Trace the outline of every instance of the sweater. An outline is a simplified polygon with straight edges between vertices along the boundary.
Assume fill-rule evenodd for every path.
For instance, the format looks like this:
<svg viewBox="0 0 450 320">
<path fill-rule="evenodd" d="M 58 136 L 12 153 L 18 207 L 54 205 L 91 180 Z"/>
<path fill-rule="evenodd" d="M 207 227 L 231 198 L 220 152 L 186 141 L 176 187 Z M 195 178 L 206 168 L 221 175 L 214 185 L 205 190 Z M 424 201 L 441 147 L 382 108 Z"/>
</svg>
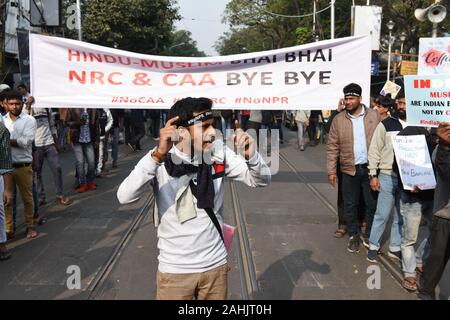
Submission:
<svg viewBox="0 0 450 320">
<path fill-rule="evenodd" d="M 394 152 L 391 137 L 392 135 L 396 135 L 403 129 L 402 125 L 398 119 L 392 116 L 387 118 L 380 123 L 378 125 L 374 132 L 368 152 L 368 167 L 370 175 L 376 175 L 379 169 L 381 173 L 392 176 L 397 174 L 392 171 L 393 166 L 395 162 L 394 157 Z"/>
</svg>

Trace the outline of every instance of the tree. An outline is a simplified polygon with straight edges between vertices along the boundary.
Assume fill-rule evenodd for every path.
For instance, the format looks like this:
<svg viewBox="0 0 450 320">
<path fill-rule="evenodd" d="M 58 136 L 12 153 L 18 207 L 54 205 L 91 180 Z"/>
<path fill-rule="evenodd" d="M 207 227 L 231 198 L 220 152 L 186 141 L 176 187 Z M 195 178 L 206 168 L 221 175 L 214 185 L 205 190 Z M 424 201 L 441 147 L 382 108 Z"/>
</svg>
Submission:
<svg viewBox="0 0 450 320">
<path fill-rule="evenodd" d="M 172 33 L 174 29 L 174 21 L 180 18 L 174 4 L 175 0 L 84 0 L 82 3 L 82 20 L 83 40 L 92 43 L 111 47 L 116 46 L 121 49 L 148 54 L 159 54 L 166 46 L 170 41 Z M 77 33 L 69 30 L 68 34 L 75 38 Z"/>
<path fill-rule="evenodd" d="M 265 37 L 259 33 L 257 28 L 251 27 L 246 27 L 248 28 L 233 29 L 223 35 L 216 41 L 215 46 L 216 51 L 223 55 L 228 55 L 240 53 L 260 51 L 275 49 L 274 48 L 273 38 L 266 36 Z"/>
<path fill-rule="evenodd" d="M 172 34 L 171 39 L 167 46 L 162 53 L 162 55 L 175 56 L 198 57 L 203 57 L 207 55 L 204 52 L 199 50 L 197 47 L 197 42 L 191 38 L 192 34 L 186 30 L 179 30 Z"/>
<path fill-rule="evenodd" d="M 230 32 L 222 36 L 216 45 L 221 50 L 218 52 L 236 53 L 241 52 L 236 46 L 232 39 L 238 39 L 242 43 L 246 43 L 246 48 L 260 48 L 262 42 L 268 38 L 272 39 L 275 48 L 287 47 L 302 43 L 313 41 L 314 35 L 308 40 L 308 34 L 312 32 L 313 17 L 307 14 L 313 13 L 313 1 L 309 0 L 231 0 L 228 4 L 224 13 L 224 21 L 230 24 L 232 28 Z M 385 36 L 388 32 L 385 24 L 392 19 L 396 24 L 393 34 L 407 33 L 407 39 L 404 44 L 406 48 L 414 47 L 418 49 L 418 37 L 430 36 L 432 26 L 430 22 L 418 22 L 414 15 L 415 9 L 428 7 L 433 2 L 429 0 L 372 0 L 371 5 L 383 6 L 383 17 L 381 31 Z M 335 38 L 350 36 L 351 32 L 351 5 L 366 5 L 366 0 L 340 0 L 335 2 Z M 316 0 L 318 14 L 316 16 L 316 33 L 320 39 L 330 39 L 330 0 Z M 450 26 L 450 19 L 447 19 L 439 25 L 441 29 L 448 30 Z M 396 42 L 393 49 L 399 48 L 400 43 Z M 442 3 L 449 9 L 448 1 Z M 288 16 L 303 16 L 305 17 L 288 17 Z"/>
</svg>

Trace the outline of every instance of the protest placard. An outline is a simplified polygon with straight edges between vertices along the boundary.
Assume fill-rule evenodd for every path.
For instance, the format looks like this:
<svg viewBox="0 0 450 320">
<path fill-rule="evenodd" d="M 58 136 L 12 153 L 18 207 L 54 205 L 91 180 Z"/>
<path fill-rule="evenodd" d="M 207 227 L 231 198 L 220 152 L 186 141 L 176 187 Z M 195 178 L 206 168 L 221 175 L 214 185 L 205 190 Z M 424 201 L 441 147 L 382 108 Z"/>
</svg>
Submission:
<svg viewBox="0 0 450 320">
<path fill-rule="evenodd" d="M 450 74 L 450 37 L 446 37 L 444 38 L 419 38 L 419 61 L 418 74 L 423 75 Z"/>
<path fill-rule="evenodd" d="M 400 74 L 403 75 L 417 75 L 418 71 L 418 62 L 416 61 L 409 61 L 403 60 L 401 63 L 401 69 Z"/>
<path fill-rule="evenodd" d="M 417 186 L 420 190 L 434 189 L 436 185 L 436 181 L 426 141 L 425 136 L 421 135 L 406 136 L 392 135 L 391 137 L 394 150 L 395 156 L 403 186 L 405 190 L 412 190 Z"/>
<path fill-rule="evenodd" d="M 358 83 L 363 89 L 363 102 L 369 106 L 370 88 L 371 50 L 370 36 L 362 36 L 328 40 L 293 47 L 261 52 L 215 57 L 170 57 L 139 54 L 68 39 L 30 34 L 31 91 L 36 100 L 35 107 L 146 108 L 169 108 L 179 99 L 189 96 L 212 98 L 217 109 L 275 109 L 286 110 L 303 108 L 312 109 L 332 109 L 343 95 L 342 88 L 351 82 Z"/>
<path fill-rule="evenodd" d="M 395 98 L 400 90 L 401 90 L 401 86 L 391 81 L 387 81 L 383 87 L 380 93 L 380 95 L 386 96 L 387 94 L 391 94 L 391 98 L 395 99 Z"/>
<path fill-rule="evenodd" d="M 407 119 L 408 125 L 413 125 L 431 127 L 437 127 L 442 122 L 450 122 L 450 75 L 436 75 L 432 76 L 405 76 L 405 88 L 407 108 Z"/>
</svg>

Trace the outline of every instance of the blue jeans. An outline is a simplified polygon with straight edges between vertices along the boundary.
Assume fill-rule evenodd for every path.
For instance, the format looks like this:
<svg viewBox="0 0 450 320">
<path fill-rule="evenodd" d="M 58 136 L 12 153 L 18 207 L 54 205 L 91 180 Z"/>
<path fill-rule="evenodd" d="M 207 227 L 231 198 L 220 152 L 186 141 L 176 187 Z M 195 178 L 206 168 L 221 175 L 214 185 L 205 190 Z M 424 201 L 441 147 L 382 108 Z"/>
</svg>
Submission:
<svg viewBox="0 0 450 320">
<path fill-rule="evenodd" d="M 66 143 L 67 139 L 66 134 L 67 136 L 67 127 L 63 126 L 59 128 L 58 137 L 58 141 L 59 145 L 61 148 L 65 148 Z"/>
<path fill-rule="evenodd" d="M 427 222 L 427 227 L 431 229 L 432 218 L 433 200 L 424 201 L 402 191 L 400 205 L 400 211 L 403 218 L 402 239 L 401 245 L 402 259 L 402 268 L 405 277 L 416 277 L 416 269 L 418 260 L 422 264 L 422 259 L 426 259 L 426 255 L 428 254 L 428 237 L 424 239 L 416 253 L 415 246 L 419 231 L 422 213 Z"/>
<path fill-rule="evenodd" d="M 279 138 L 281 141 L 284 140 L 283 137 L 282 120 L 280 119 L 281 120 L 276 120 L 276 122 L 271 125 L 270 129 L 272 129 L 279 130 Z"/>
<path fill-rule="evenodd" d="M 393 222 L 391 228 L 389 249 L 394 252 L 397 252 L 401 250 L 401 233 L 403 221 L 400 212 L 400 193 L 398 181 L 398 177 L 380 173 L 379 177 L 380 189 L 377 202 L 377 206 L 371 230 L 369 242 L 370 242 L 369 250 L 379 250 L 381 238 L 384 232 L 393 207 L 394 207 L 394 213 Z"/>
<path fill-rule="evenodd" d="M 74 143 L 73 148 L 76 160 L 76 170 L 78 179 L 80 184 L 86 184 L 86 182 L 93 182 L 95 175 L 95 162 L 94 149 L 92 143 Z M 84 168 L 85 158 L 88 165 L 87 174 L 85 176 L 85 166 Z"/>
</svg>

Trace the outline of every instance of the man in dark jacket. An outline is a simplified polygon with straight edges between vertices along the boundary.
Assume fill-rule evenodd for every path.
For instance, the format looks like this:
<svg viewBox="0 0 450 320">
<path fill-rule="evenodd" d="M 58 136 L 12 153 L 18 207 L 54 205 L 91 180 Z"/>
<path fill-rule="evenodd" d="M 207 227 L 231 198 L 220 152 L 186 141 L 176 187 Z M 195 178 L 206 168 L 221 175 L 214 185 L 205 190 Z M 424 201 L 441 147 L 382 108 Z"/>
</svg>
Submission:
<svg viewBox="0 0 450 320">
<path fill-rule="evenodd" d="M 435 191 L 433 224 L 431 229 L 430 240 L 429 255 L 424 267 L 424 271 L 420 291 L 423 295 L 422 298 L 435 298 L 435 289 L 440 280 L 450 257 L 450 123 L 442 123 L 438 128 L 437 133 L 439 140 L 439 145 L 437 149 L 435 164 L 437 175 L 437 185 Z"/>
</svg>

